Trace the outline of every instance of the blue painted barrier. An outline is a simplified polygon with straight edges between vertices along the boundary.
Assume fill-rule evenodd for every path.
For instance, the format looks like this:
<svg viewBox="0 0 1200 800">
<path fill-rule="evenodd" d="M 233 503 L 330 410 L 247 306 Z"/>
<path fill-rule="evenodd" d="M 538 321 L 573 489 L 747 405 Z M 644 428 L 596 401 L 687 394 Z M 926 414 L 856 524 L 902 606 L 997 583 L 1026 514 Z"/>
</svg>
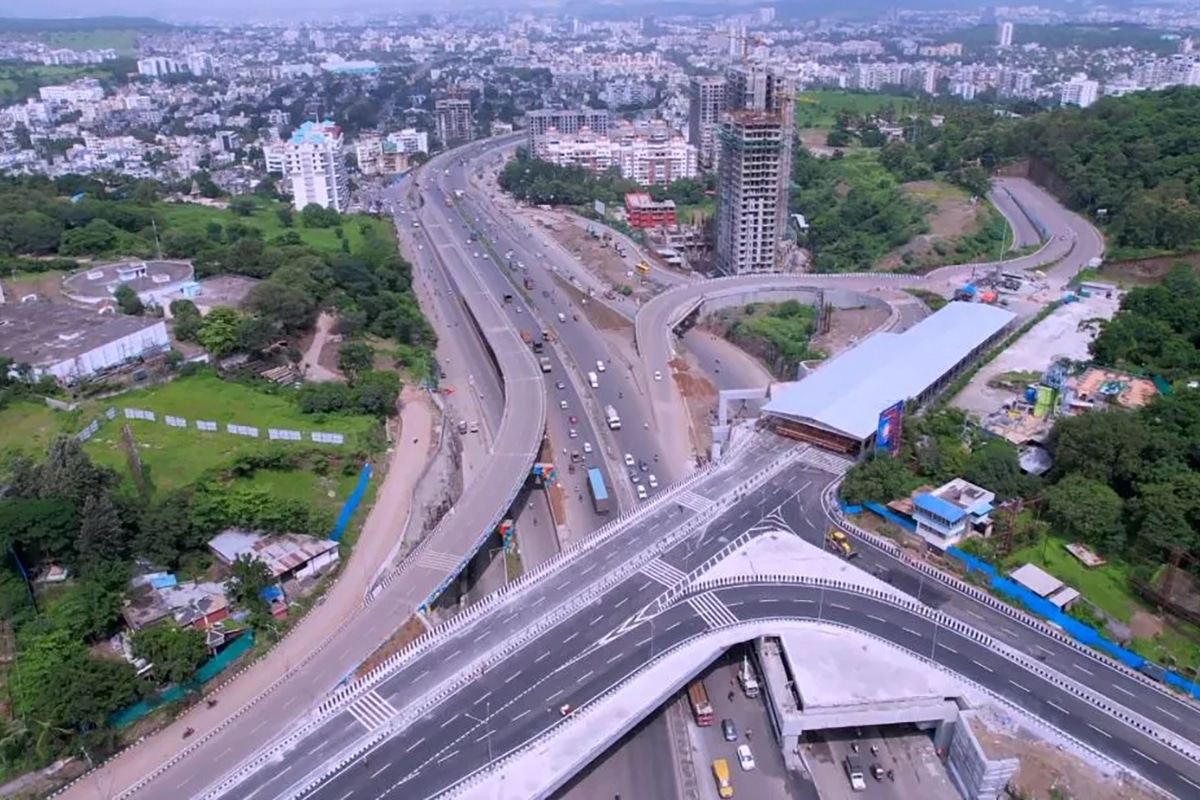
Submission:
<svg viewBox="0 0 1200 800">
<path fill-rule="evenodd" d="M 367 463 L 363 468 L 355 488 L 347 499 L 342 508 L 330 537 L 335 542 L 340 541 L 348 525 L 358 508 L 369 484 L 372 473 L 371 463 Z"/>
<path fill-rule="evenodd" d="M 951 547 L 945 553 L 961 562 L 969 572 L 981 573 L 987 577 L 990 588 L 1000 595 L 1056 626 L 1080 643 L 1101 651 L 1129 668 L 1140 671 L 1150 663 L 1146 658 L 1105 638 L 1102 633 L 1065 613 L 1052 603 L 1002 575 L 993 565 L 959 549 Z M 850 505 L 838 498 L 839 507 L 845 514 L 856 515 L 867 509 L 912 531 L 915 526 L 881 505 L 869 501 L 859 505 Z M 1200 690 L 1194 680 L 1164 669 L 1164 683 L 1200 699 Z"/>
<path fill-rule="evenodd" d="M 916 524 L 911 520 L 907 519 L 892 511 L 884 506 L 870 501 L 863 502 L 863 507 L 888 521 L 898 525 L 911 532 L 915 532 L 916 528 Z"/>
</svg>

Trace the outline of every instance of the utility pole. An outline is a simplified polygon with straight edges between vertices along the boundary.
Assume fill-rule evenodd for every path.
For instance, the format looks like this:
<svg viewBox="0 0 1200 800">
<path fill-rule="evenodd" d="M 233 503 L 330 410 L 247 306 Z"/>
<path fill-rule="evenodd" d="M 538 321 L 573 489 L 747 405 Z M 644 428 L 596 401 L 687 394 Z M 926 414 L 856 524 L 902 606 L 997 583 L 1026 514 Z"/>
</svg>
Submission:
<svg viewBox="0 0 1200 800">
<path fill-rule="evenodd" d="M 480 724 L 485 726 L 485 736 L 488 752 L 489 765 L 494 761 L 492 746 L 490 737 L 492 732 L 490 722 L 491 717 L 490 708 L 490 699 L 485 704 L 485 717 L 482 721 L 469 713 L 465 713 L 462 715 Z"/>
</svg>

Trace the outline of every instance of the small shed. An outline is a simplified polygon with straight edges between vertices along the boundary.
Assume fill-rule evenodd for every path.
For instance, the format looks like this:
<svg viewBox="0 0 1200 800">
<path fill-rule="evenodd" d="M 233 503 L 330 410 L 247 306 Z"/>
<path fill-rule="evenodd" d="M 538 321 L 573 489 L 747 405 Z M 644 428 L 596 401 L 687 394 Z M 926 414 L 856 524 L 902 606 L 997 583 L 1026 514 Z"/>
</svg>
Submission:
<svg viewBox="0 0 1200 800">
<path fill-rule="evenodd" d="M 1056 605 L 1061 610 L 1066 610 L 1081 596 L 1079 592 L 1035 565 L 1028 563 L 1012 571 L 1009 576 L 1012 580 L 1036 595 Z"/>
</svg>

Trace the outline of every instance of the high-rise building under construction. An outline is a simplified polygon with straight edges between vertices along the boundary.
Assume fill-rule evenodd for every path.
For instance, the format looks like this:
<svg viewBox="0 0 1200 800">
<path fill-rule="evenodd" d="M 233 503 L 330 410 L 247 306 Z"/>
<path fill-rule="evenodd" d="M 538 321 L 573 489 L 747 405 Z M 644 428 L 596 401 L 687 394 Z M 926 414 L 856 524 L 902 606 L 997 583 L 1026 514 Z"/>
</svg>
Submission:
<svg viewBox="0 0 1200 800">
<path fill-rule="evenodd" d="M 718 201 L 716 225 L 716 267 L 726 275 L 778 272 L 786 269 L 786 253 L 783 246 L 786 232 L 794 130 L 793 107 L 794 86 L 785 75 L 767 66 L 747 65 L 729 70 L 726 79 L 726 107 L 718 134 Z"/>
</svg>

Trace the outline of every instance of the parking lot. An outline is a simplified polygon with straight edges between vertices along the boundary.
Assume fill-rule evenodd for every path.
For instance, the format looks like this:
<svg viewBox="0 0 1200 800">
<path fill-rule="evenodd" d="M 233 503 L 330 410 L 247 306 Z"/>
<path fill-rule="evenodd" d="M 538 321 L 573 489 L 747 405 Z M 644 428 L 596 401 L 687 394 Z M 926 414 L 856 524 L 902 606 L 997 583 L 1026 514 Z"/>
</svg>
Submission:
<svg viewBox="0 0 1200 800">
<path fill-rule="evenodd" d="M 961 797 L 949 779 L 928 735 L 906 726 L 885 729 L 863 728 L 860 737 L 851 729 L 812 732 L 805 739 L 803 756 L 812 772 L 813 780 L 822 800 L 909 800 L 914 797 L 923 800 L 957 800 Z M 847 756 L 856 757 L 864 773 L 865 789 L 857 792 L 852 788 L 845 764 Z M 874 778 L 872 768 L 877 765 L 881 773 Z"/>
<path fill-rule="evenodd" d="M 785 770 L 780 747 L 768 720 L 763 697 L 753 700 L 746 697 L 737 682 L 737 673 L 742 661 L 734 649 L 724 657 L 705 674 L 704 679 L 714 711 L 714 725 L 702 728 L 689 719 L 688 732 L 701 797 L 707 800 L 719 800 L 711 765 L 714 759 L 723 758 L 728 762 L 734 795 L 739 800 L 818 800 L 813 786 L 798 775 Z M 755 763 L 753 770 L 745 771 L 739 765 L 736 750 L 743 743 L 750 747 Z M 722 720 L 731 720 L 736 730 L 736 741 L 725 741 L 722 732 Z"/>
</svg>

